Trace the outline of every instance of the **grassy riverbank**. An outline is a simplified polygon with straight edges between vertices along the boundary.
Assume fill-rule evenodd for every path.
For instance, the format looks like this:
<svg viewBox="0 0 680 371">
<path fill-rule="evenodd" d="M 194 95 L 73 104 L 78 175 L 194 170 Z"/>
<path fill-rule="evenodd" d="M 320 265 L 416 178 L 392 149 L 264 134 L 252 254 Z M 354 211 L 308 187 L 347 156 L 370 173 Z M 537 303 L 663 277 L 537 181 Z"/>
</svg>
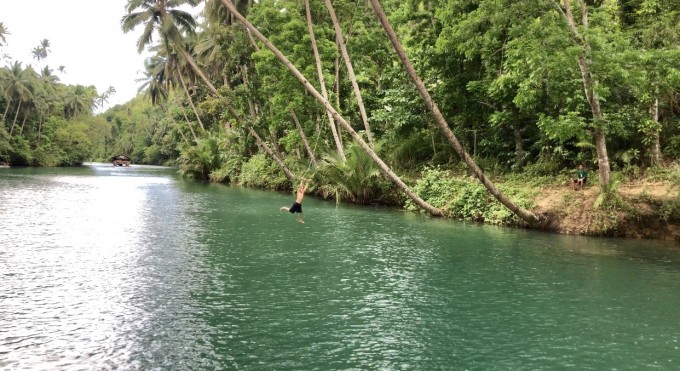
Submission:
<svg viewBox="0 0 680 371">
<path fill-rule="evenodd" d="M 680 240 L 680 167 L 674 166 L 646 171 L 634 168 L 612 173 L 613 185 L 608 193 L 601 194 L 596 172 L 591 172 L 588 184 L 583 190 L 575 191 L 572 186 L 573 175 L 567 168 L 553 175 L 541 175 L 531 171 L 518 174 L 493 176 L 497 186 L 514 201 L 538 215 L 542 221 L 536 225 L 527 226 L 492 197 L 477 180 L 461 171 L 437 168 L 428 168 L 413 178 L 414 190 L 429 203 L 446 211 L 447 217 L 499 225 L 518 226 L 567 234 L 651 239 Z M 408 200 L 398 197 L 391 190 L 373 199 L 392 205 L 399 205 L 418 213 L 418 208 Z M 346 189 L 341 190 L 327 185 L 320 185 L 311 192 L 324 197 L 339 197 L 344 201 L 351 201 Z M 385 184 L 378 182 L 374 188 L 390 189 Z"/>
</svg>

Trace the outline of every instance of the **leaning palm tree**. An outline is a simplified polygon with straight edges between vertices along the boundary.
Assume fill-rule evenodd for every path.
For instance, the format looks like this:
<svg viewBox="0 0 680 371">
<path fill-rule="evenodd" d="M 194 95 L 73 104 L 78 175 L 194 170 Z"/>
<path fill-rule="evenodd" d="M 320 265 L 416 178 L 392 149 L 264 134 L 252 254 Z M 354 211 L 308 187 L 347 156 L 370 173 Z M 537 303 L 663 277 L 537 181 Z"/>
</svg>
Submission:
<svg viewBox="0 0 680 371">
<path fill-rule="evenodd" d="M 190 65 L 192 70 L 197 74 L 215 96 L 221 97 L 219 92 L 205 74 L 185 47 L 183 34 L 193 34 L 196 23 L 192 16 L 187 12 L 173 8 L 180 5 L 187 4 L 194 6 L 198 4 L 200 0 L 129 0 L 127 7 L 128 14 L 121 19 L 121 26 L 125 34 L 139 25 L 144 24 L 144 30 L 137 43 L 139 53 L 153 40 L 154 31 L 158 32 L 165 48 L 174 50 Z M 289 180 L 293 181 L 292 173 L 287 168 L 283 162 L 269 146 L 261 139 L 250 125 L 245 125 L 258 142 L 275 160 L 282 168 Z M 228 104 L 227 108 L 232 115 L 245 123 L 243 119 L 232 106 Z"/>
<path fill-rule="evenodd" d="M 370 0 L 372 7 L 378 18 L 403 65 L 424 101 L 426 105 L 433 115 L 441 131 L 461 158 L 478 179 L 484 186 L 498 201 L 523 220 L 529 223 L 533 223 L 538 220 L 537 216 L 533 213 L 512 202 L 511 200 L 495 187 L 494 183 L 490 180 L 462 146 L 452 131 L 415 70 L 407 55 L 390 24 L 380 4 L 379 0 Z"/>
<path fill-rule="evenodd" d="M 338 112 L 312 85 L 278 48 L 277 48 L 255 27 L 240 14 L 230 0 L 220 0 L 225 7 L 254 35 L 263 43 L 296 78 L 307 91 L 332 114 L 335 119 L 364 150 L 378 166 L 383 174 L 387 177 L 416 204 L 432 215 L 442 216 L 444 212 L 440 209 L 432 206 L 420 197 L 407 185 L 392 170 L 376 153 Z"/>
<path fill-rule="evenodd" d="M 145 60 L 144 63 L 145 70 L 143 73 L 143 77 L 136 79 L 135 81 L 141 84 L 138 89 L 138 93 L 145 92 L 150 99 L 152 105 L 157 105 L 167 100 L 168 95 L 167 84 L 165 78 L 165 59 L 159 56 L 155 56 Z"/>
<path fill-rule="evenodd" d="M 129 0 L 127 6 L 128 13 L 121 19 L 121 26 L 124 33 L 130 32 L 140 25 L 144 25 L 143 32 L 137 42 L 138 52 L 142 52 L 153 40 L 154 32 L 158 33 L 165 48 L 175 50 L 191 67 L 194 71 L 206 84 L 212 92 L 219 96 L 217 90 L 184 46 L 183 34 L 193 34 L 196 26 L 196 22 L 192 15 L 185 11 L 175 8 L 181 5 L 187 4 L 193 6 L 199 4 L 200 0 Z"/>
<path fill-rule="evenodd" d="M 309 0 L 305 0 L 306 20 L 315 62 L 318 78 L 323 99 L 328 100 L 328 93 L 326 87 L 322 66 L 315 35 L 313 28 L 313 25 Z M 340 134 L 337 129 L 333 116 L 330 112 L 326 111 L 328 118 L 331 131 L 339 156 L 342 160 L 346 159 L 342 142 L 341 141 Z"/>
<path fill-rule="evenodd" d="M 3 115 L 3 122 L 4 122 L 11 106 L 14 101 L 16 104 L 15 109 L 16 109 L 13 121 L 9 133 L 10 139 L 14 130 L 22 104 L 26 102 L 30 102 L 33 97 L 34 82 L 35 73 L 31 67 L 23 69 L 20 62 L 16 62 L 10 67 L 5 86 L 5 90 L 3 93 L 7 100 L 7 105 Z"/>
<path fill-rule="evenodd" d="M 353 90 L 362 119 L 369 144 L 373 147 L 375 147 L 375 143 L 368 119 L 367 113 L 364 105 L 362 96 L 349 54 L 347 48 L 340 24 L 330 0 L 325 0 L 326 6 L 329 12 L 335 30 L 337 43 L 340 49 L 347 70 L 348 76 L 352 84 Z"/>
</svg>

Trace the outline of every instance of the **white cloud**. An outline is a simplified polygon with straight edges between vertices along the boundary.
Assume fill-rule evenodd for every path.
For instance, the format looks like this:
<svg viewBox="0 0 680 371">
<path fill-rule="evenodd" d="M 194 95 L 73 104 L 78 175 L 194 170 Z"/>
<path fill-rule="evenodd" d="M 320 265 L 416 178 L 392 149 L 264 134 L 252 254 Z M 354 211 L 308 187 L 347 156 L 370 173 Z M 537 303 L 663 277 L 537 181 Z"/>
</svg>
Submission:
<svg viewBox="0 0 680 371">
<path fill-rule="evenodd" d="M 128 101 L 136 96 L 139 84 L 134 80 L 142 76 L 140 72 L 144 69 L 143 60 L 151 54 L 145 52 L 141 55 L 137 53 L 136 42 L 142 31 L 143 25 L 125 35 L 121 29 L 120 20 L 126 14 L 125 7 L 127 0 L 38 0 L 28 1 L 0 0 L 0 22 L 4 23 L 10 34 L 6 36 L 7 45 L 1 48 L 0 53 L 8 53 L 13 60 L 17 60 L 26 65 L 31 64 L 37 69 L 41 69 L 47 64 L 59 76 L 62 83 L 69 84 L 94 85 L 100 94 L 112 86 L 116 89 L 116 94 L 111 97 L 105 108 Z M 51 46 L 51 51 L 46 60 L 39 62 L 32 58 L 31 51 L 44 39 L 49 39 Z M 62 64 L 65 68 L 66 74 L 59 74 L 57 69 Z"/>
</svg>

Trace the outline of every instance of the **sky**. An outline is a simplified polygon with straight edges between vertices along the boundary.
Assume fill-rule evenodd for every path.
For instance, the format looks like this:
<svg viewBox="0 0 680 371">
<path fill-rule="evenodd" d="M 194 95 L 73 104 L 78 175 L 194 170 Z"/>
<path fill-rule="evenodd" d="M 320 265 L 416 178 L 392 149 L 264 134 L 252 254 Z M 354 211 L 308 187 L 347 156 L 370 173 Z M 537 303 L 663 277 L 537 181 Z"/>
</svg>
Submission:
<svg viewBox="0 0 680 371">
<path fill-rule="evenodd" d="M 39 72 L 46 64 L 60 78 L 60 82 L 69 85 L 94 85 L 100 95 L 112 85 L 116 92 L 104 106 L 104 110 L 117 104 L 122 104 L 134 98 L 141 83 L 134 80 L 143 77 L 144 59 L 152 55 L 146 51 L 138 55 L 136 43 L 141 34 L 143 25 L 126 34 L 121 30 L 120 20 L 126 14 L 125 7 L 127 0 L 0 0 L 0 22 L 3 22 L 9 33 L 6 37 L 7 45 L 0 47 L 0 54 L 8 54 L 12 61 L 21 61 L 24 67 L 30 63 Z M 30 51 L 44 39 L 49 39 L 51 52 L 46 59 L 39 62 L 34 59 Z M 62 64 L 65 68 L 65 74 L 61 74 L 57 69 Z M 2 65 L 9 65 L 9 60 L 1 60 Z M 198 11 L 189 11 L 194 15 Z"/>
</svg>

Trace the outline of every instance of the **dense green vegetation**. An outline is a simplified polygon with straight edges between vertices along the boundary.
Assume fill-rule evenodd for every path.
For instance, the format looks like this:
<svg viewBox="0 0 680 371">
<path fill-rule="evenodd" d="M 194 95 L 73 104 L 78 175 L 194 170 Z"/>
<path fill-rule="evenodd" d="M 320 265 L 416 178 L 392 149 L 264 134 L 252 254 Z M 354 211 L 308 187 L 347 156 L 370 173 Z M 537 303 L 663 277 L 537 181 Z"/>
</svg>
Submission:
<svg viewBox="0 0 680 371">
<path fill-rule="evenodd" d="M 42 74 L 15 64 L 0 70 L 0 107 L 4 124 L 0 129 L 0 162 L 13 164 L 70 165 L 89 159 L 101 160 L 119 152 L 131 155 L 135 163 L 176 164 L 183 174 L 200 179 L 274 189 L 289 189 L 299 176 L 316 176 L 318 194 L 358 203 L 398 203 L 439 215 L 506 223 L 531 220 L 529 195 L 507 185 L 497 188 L 486 176 L 522 177 L 518 184 L 570 172 L 581 162 L 592 171 L 590 180 L 604 192 L 614 192 L 610 172 L 632 175 L 672 162 L 680 156 L 680 2 L 655 0 L 437 0 L 331 1 L 260 0 L 154 1 L 130 0 L 120 25 L 125 32 L 140 32 L 138 50 L 148 48 L 156 54 L 145 62 L 146 77 L 139 83 L 145 95 L 93 117 L 92 110 L 104 98 L 90 88 L 61 86 L 46 66 Z M 296 77 L 267 43 L 273 44 L 301 74 Z M 200 23 L 185 10 L 200 3 L 203 7 Z M 390 22 L 379 22 L 373 9 L 383 8 Z M 387 39 L 390 27 L 396 31 L 397 41 Z"/>
</svg>

